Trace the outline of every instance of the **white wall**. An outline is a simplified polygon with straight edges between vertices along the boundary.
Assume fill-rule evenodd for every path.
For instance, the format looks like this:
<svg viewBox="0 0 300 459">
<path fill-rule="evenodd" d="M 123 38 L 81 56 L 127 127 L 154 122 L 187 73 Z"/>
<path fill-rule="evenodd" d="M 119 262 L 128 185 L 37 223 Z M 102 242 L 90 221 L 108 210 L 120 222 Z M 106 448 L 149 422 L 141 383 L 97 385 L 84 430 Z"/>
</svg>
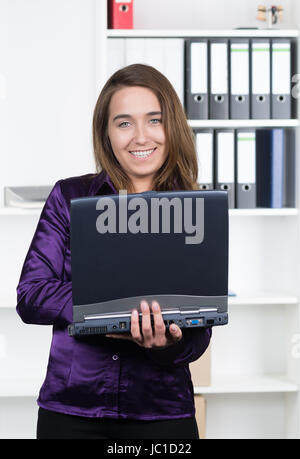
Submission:
<svg viewBox="0 0 300 459">
<path fill-rule="evenodd" d="M 53 184 L 58 179 L 95 171 L 92 151 L 92 117 L 96 99 L 96 61 L 95 0 L 0 0 L 0 206 L 3 206 L 3 186 L 15 185 Z M 0 216 L 0 431 L 0 438 L 35 438 L 37 412 L 36 397 L 44 378 L 50 349 L 51 327 L 28 326 L 22 323 L 15 310 L 16 300 L 16 288 L 25 256 L 34 233 L 38 217 L 32 216 Z"/>
<path fill-rule="evenodd" d="M 92 172 L 94 168 L 92 153 L 92 114 L 96 100 L 97 76 L 102 69 L 97 69 L 96 54 L 98 48 L 95 37 L 100 33 L 95 28 L 96 2 L 105 0 L 0 0 L 0 207 L 3 201 L 3 186 L 53 183 L 60 178 Z M 284 218 L 279 220 L 249 219 L 244 223 L 262 249 L 251 241 L 241 249 L 236 244 L 231 253 L 231 288 L 236 284 L 249 291 L 248 278 L 251 277 L 257 291 L 267 284 L 268 290 L 283 289 L 292 293 L 297 282 L 295 276 L 299 253 L 288 257 L 298 236 L 294 222 L 287 223 Z M 272 308 L 271 326 L 265 334 L 263 328 L 267 326 L 269 309 L 247 307 L 233 311 L 232 330 L 236 339 L 229 341 L 228 348 L 215 346 L 213 365 L 214 373 L 226 373 L 225 358 L 229 351 L 235 357 L 230 368 L 232 373 L 267 372 L 285 373 L 285 354 L 292 327 L 281 330 L 280 325 L 295 316 L 280 306 Z M 265 26 L 255 19 L 258 0 L 172 0 L 135 0 L 135 28 L 221 29 L 243 26 Z M 240 410 L 244 410 L 249 418 L 249 428 L 252 436 L 284 436 L 284 394 L 248 395 L 208 396 L 208 437 L 236 435 Z M 5 310 L 0 303 L 0 338 L 9 330 L 10 338 L 0 340 L 0 379 L 17 367 L 19 356 L 23 364 L 20 385 L 37 370 L 41 376 L 47 363 L 51 330 L 47 327 L 29 327 L 21 324 L 13 308 Z M 2 217 L 0 219 L 0 298 L 7 297 L 11 303 L 15 298 L 15 290 L 23 261 L 37 222 L 35 217 Z M 0 399 L 0 438 L 34 437 L 37 408 L 33 397 L 10 397 Z M 300 0 L 279 0 L 285 10 L 282 28 L 300 27 Z M 244 338 L 257 344 L 247 349 L 247 359 L 241 360 L 242 350 L 233 344 Z M 231 230 L 231 245 L 243 224 L 234 220 Z M 281 262 L 278 267 L 272 247 L 273 240 L 282 241 L 277 253 Z M 243 336 L 242 327 L 245 318 L 252 325 Z M 225 328 L 213 331 L 216 337 L 221 337 L 228 332 Z M 268 360 L 263 353 L 257 358 L 261 348 L 267 349 L 272 358 Z M 260 256 L 263 251 L 268 255 L 263 263 Z M 246 262 L 239 270 L 241 254 Z M 22 354 L 18 353 L 18 342 L 22 343 Z M 12 336 L 20 336 L 20 341 L 13 342 Z M 273 328 L 280 331 L 279 335 L 270 333 Z M 259 339 L 266 336 L 267 346 Z M 269 418 L 274 418 L 272 426 L 268 425 Z M 229 410 L 233 419 L 228 423 Z M 271 268 L 272 275 L 264 276 Z M 265 234 L 271 235 L 272 239 L 266 239 Z M 38 341 L 39 347 L 33 346 Z"/>
<path fill-rule="evenodd" d="M 5 150 L 1 152 L 0 166 L 7 170 L 0 187 L 7 185 L 51 184 L 58 179 L 73 175 L 89 172 L 94 168 L 92 157 L 91 140 L 91 126 L 92 112 L 95 102 L 95 59 L 94 0 L 16 0 L 10 1 L 0 0 L 0 29 L 8 24 L 7 44 L 8 48 L 8 59 L 6 71 L 7 86 L 6 109 L 8 141 Z"/>
<path fill-rule="evenodd" d="M 223 29 L 241 27 L 266 27 L 265 23 L 256 20 L 257 10 L 257 6 L 260 4 L 267 6 L 273 5 L 274 2 L 259 0 L 183 0 L 173 0 L 171 9 L 170 3 L 163 0 L 134 0 L 134 28 L 161 29 L 171 28 L 190 29 Z M 292 0 L 281 0 L 275 4 L 281 5 L 284 9 L 284 22 L 279 26 L 282 28 L 291 28 L 295 26 L 295 18 L 293 14 L 294 5 Z M 294 0 L 295 3 L 299 3 L 299 0 Z"/>
<path fill-rule="evenodd" d="M 94 171 L 91 128 L 92 114 L 95 103 L 96 71 L 95 16 L 97 0 L 0 0 L 0 39 L 4 46 L 0 47 L 0 120 L 2 128 L 0 139 L 0 187 L 8 185 L 51 184 L 60 178 Z M 185 0 L 173 0 L 171 10 L 169 2 L 158 0 L 134 0 L 134 19 L 136 28 L 184 28 L 189 29 L 228 28 L 242 26 L 263 26 L 256 19 L 257 0 L 240 1 L 236 0 L 213 0 L 207 1 Z M 291 27 L 297 19 L 291 10 L 299 3 L 295 0 L 283 0 L 284 14 L 283 28 Z M 4 75 L 6 83 L 6 100 L 1 99 L 1 79 Z M 4 202 L 1 192 L 0 205 Z"/>
</svg>

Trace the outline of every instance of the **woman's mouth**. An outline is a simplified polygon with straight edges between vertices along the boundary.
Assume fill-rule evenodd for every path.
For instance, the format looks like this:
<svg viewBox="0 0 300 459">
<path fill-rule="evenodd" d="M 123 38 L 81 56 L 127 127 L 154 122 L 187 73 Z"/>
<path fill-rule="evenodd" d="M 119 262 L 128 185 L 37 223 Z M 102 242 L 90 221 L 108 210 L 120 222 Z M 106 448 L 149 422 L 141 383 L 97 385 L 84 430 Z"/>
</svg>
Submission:
<svg viewBox="0 0 300 459">
<path fill-rule="evenodd" d="M 156 149 L 156 147 L 151 149 L 146 150 L 142 150 L 130 151 L 128 152 L 136 158 L 142 160 L 148 159 L 153 153 Z"/>
</svg>

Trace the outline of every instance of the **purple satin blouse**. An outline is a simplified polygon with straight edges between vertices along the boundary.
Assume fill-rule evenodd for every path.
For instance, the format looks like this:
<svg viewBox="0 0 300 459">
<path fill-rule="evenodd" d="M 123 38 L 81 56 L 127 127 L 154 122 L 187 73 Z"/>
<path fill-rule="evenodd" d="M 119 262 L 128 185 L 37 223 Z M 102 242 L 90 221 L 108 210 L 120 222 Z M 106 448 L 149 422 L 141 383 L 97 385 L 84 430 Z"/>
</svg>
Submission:
<svg viewBox="0 0 300 459">
<path fill-rule="evenodd" d="M 117 193 L 105 171 L 98 174 L 91 174 L 59 180 L 54 186 L 44 206 L 23 266 L 17 290 L 17 311 L 24 323 L 53 325 L 53 334 L 45 380 L 41 388 L 37 402 L 39 406 L 52 411 L 81 416 L 149 420 L 158 420 L 193 417 L 195 413 L 193 385 L 188 363 L 198 359 L 205 351 L 210 341 L 211 329 L 183 329 L 183 338 L 177 343 L 162 349 L 146 349 L 131 341 L 114 339 L 101 336 L 75 338 L 68 335 L 67 327 L 72 321 L 72 288 L 70 255 L 70 200 L 74 198 Z"/>
</svg>

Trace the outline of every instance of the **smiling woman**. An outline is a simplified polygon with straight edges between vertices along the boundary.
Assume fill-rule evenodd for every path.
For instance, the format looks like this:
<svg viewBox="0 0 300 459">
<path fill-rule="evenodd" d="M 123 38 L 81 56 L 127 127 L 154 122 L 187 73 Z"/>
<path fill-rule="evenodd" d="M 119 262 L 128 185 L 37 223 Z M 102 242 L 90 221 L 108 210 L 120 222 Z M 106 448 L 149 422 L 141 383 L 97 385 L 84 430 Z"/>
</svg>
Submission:
<svg viewBox="0 0 300 459">
<path fill-rule="evenodd" d="M 152 189 L 155 180 L 155 176 L 164 164 L 168 156 L 165 144 L 165 136 L 159 102 L 154 92 L 147 88 L 134 86 L 132 87 L 125 87 L 116 91 L 111 100 L 109 108 L 108 134 L 113 152 L 120 165 L 131 181 L 131 187 L 134 192 L 138 192 Z M 123 114 L 125 109 L 131 114 Z M 152 117 L 157 115 L 157 119 Z"/>
<path fill-rule="evenodd" d="M 211 329 L 181 329 L 174 324 L 166 328 L 159 304 L 154 300 L 150 306 L 145 300 L 140 305 L 142 319 L 140 325 L 138 310 L 132 309 L 130 333 L 106 336 L 76 337 L 68 335 L 68 326 L 73 322 L 73 306 L 70 238 L 70 214 L 71 200 L 80 197 L 111 195 L 125 190 L 129 193 L 146 191 L 191 190 L 197 188 L 197 162 L 193 136 L 176 93 L 169 81 L 153 67 L 137 64 L 119 70 L 108 80 L 99 97 L 94 111 L 93 138 L 97 172 L 59 180 L 54 186 L 46 202 L 24 263 L 17 289 L 17 311 L 25 323 L 53 325 L 52 341 L 46 377 L 38 398 L 39 409 L 37 431 L 38 438 L 199 438 L 195 416 L 194 393 L 188 364 L 198 359 L 207 348 L 211 335 Z M 114 280 L 118 283 L 122 274 L 116 269 Z M 105 268 L 111 260 L 106 258 L 101 261 Z M 199 206 L 199 217 L 203 215 L 203 207 Z"/>
<path fill-rule="evenodd" d="M 98 170 L 104 169 L 109 175 L 116 189 L 125 189 L 129 191 L 164 190 L 172 190 L 176 188 L 183 190 L 189 190 L 197 188 L 196 182 L 198 173 L 195 149 L 192 131 L 188 125 L 184 111 L 176 92 L 167 78 L 153 67 L 141 64 L 133 64 L 117 71 L 107 82 L 102 90 L 95 107 L 93 125 L 94 153 Z"/>
</svg>

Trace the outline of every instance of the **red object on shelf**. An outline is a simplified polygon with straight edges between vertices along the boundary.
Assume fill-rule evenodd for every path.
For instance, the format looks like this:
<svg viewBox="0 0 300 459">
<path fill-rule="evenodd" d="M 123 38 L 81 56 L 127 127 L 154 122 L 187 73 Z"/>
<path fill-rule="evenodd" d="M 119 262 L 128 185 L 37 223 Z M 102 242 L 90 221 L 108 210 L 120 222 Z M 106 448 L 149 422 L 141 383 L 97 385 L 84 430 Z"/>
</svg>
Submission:
<svg viewBox="0 0 300 459">
<path fill-rule="evenodd" d="M 108 0 L 108 28 L 113 29 L 133 29 L 133 0 Z"/>
</svg>

